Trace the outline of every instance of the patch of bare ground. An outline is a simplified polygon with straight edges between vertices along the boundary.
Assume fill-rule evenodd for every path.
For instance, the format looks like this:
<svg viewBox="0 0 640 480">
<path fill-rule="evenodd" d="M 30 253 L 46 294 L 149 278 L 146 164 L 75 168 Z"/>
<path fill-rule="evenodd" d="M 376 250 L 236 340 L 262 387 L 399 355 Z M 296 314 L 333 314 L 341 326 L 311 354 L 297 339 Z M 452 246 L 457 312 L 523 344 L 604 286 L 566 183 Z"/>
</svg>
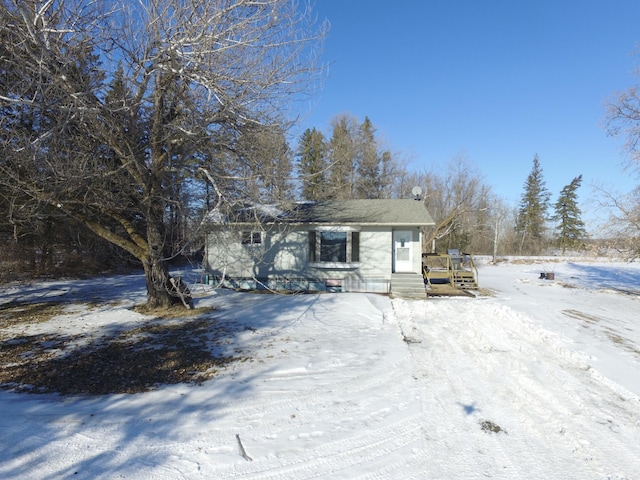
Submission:
<svg viewBox="0 0 640 480">
<path fill-rule="evenodd" d="M 612 329 L 608 327 L 605 331 L 608 338 L 614 343 L 618 345 L 637 356 L 640 356 L 640 350 L 637 346 L 627 339 L 623 337 Z"/>
<path fill-rule="evenodd" d="M 508 432 L 502 428 L 498 425 L 491 421 L 485 420 L 483 420 L 479 422 L 482 431 L 489 433 L 502 433 L 506 434 Z"/>
<path fill-rule="evenodd" d="M 495 297 L 496 295 L 495 291 L 491 289 L 485 288 L 479 288 L 476 290 L 477 296 Z"/>
<path fill-rule="evenodd" d="M 242 359 L 237 356 L 215 354 L 216 347 L 226 343 L 234 333 L 228 325 L 223 325 L 210 315 L 211 309 L 177 309 L 149 312 L 155 316 L 140 327 L 89 341 L 82 334 L 40 334 L 25 336 L 14 335 L 0 340 L 0 388 L 21 392 L 44 393 L 58 393 L 64 395 L 98 395 L 118 393 L 132 394 L 152 390 L 163 384 L 190 383 L 198 384 L 212 378 L 226 365 Z M 14 312 L 13 319 L 0 317 L 10 325 L 20 322 L 44 322 L 62 311 L 60 305 L 34 304 Z"/>
<path fill-rule="evenodd" d="M 560 258 L 546 258 L 548 257 L 540 258 L 533 257 L 531 258 L 519 258 L 509 259 L 509 263 L 516 265 L 531 265 L 547 263 L 561 263 L 567 260 Z"/>
<path fill-rule="evenodd" d="M 61 315 L 64 311 L 64 306 L 57 302 L 45 302 L 41 303 L 11 303 L 0 305 L 0 328 L 5 328 L 21 324 L 46 322 L 56 315 Z"/>
<path fill-rule="evenodd" d="M 193 317 L 209 313 L 213 311 L 214 307 L 202 307 L 191 309 L 186 309 L 183 307 L 177 305 L 167 309 L 157 308 L 151 308 L 146 305 L 139 305 L 132 308 L 133 311 L 141 314 L 163 319 Z"/>
</svg>

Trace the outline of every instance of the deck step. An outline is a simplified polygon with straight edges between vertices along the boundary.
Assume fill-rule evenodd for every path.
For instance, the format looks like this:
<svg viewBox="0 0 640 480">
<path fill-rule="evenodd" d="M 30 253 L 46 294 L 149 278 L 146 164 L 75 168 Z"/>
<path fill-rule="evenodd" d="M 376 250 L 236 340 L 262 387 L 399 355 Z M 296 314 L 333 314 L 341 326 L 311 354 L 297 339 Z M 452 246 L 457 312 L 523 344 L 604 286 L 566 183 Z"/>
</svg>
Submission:
<svg viewBox="0 0 640 480">
<path fill-rule="evenodd" d="M 453 282 L 455 286 L 465 289 L 478 289 L 478 284 L 473 272 L 465 270 L 455 270 L 453 276 Z"/>
<path fill-rule="evenodd" d="M 394 273 L 391 277 L 391 286 L 390 288 L 391 296 L 395 298 L 412 299 L 426 299 L 426 290 L 422 274 L 412 273 Z"/>
</svg>

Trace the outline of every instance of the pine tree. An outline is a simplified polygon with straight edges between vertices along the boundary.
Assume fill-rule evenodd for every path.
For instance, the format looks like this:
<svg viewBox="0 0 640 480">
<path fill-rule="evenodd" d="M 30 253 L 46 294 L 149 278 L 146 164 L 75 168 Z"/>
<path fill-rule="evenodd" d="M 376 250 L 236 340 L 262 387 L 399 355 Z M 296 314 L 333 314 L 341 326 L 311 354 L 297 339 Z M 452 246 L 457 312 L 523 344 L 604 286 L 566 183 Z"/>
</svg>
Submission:
<svg viewBox="0 0 640 480">
<path fill-rule="evenodd" d="M 375 135 L 376 130 L 368 117 L 365 117 L 364 121 L 359 127 L 358 131 L 359 135 L 358 141 L 357 162 L 357 175 L 355 189 L 357 198 L 368 198 L 372 199 L 381 197 L 381 181 L 380 154 L 379 156 Z"/>
<path fill-rule="evenodd" d="M 386 150 L 382 152 L 380 163 L 380 194 L 379 198 L 390 198 L 392 185 L 394 180 L 394 173 L 398 174 L 398 170 L 394 167 L 398 166 L 394 162 L 390 150 Z M 402 174 L 397 176 L 402 177 Z"/>
<path fill-rule="evenodd" d="M 235 164 L 240 170 L 234 174 L 238 177 L 236 189 L 243 192 L 245 200 L 261 203 L 275 203 L 293 199 L 291 182 L 293 166 L 290 149 L 283 129 L 277 125 L 248 125 L 244 129 L 237 146 Z"/>
<path fill-rule="evenodd" d="M 577 203 L 577 189 L 581 186 L 582 178 L 582 174 L 573 179 L 571 183 L 567 185 L 562 189 L 559 197 L 555 205 L 555 214 L 551 219 L 559 224 L 555 227 L 557 243 L 562 249 L 563 256 L 567 248 L 572 248 L 579 247 L 586 236 L 585 224 L 581 219 L 581 211 Z"/>
<path fill-rule="evenodd" d="M 263 181 L 266 199 L 271 202 L 288 201 L 294 198 L 292 185 L 293 167 L 292 152 L 286 139 L 284 132 L 280 131 L 272 140 L 272 154 L 267 160 L 266 166 L 268 167 L 267 176 L 263 175 Z"/>
<path fill-rule="evenodd" d="M 328 156 L 330 165 L 330 173 L 329 177 L 330 191 L 326 193 L 328 198 L 343 200 L 355 198 L 355 161 L 356 151 L 355 132 L 357 128 L 357 122 L 354 118 L 344 115 L 334 119 L 332 135 L 329 144 Z"/>
<path fill-rule="evenodd" d="M 547 219 L 547 212 L 549 205 L 550 193 L 546 188 L 542 170 L 538 155 L 535 155 L 531 172 L 527 178 L 522 196 L 517 218 L 516 230 L 520 238 L 519 252 L 521 255 L 526 244 L 529 253 L 540 253 L 545 235 L 545 223 Z"/>
<path fill-rule="evenodd" d="M 327 174 L 327 162 L 326 155 L 327 147 L 323 134 L 315 128 L 305 130 L 300 139 L 297 155 L 298 159 L 298 175 L 301 181 L 301 194 L 303 199 L 308 200 L 319 200 L 323 198 L 326 190 Z"/>
</svg>

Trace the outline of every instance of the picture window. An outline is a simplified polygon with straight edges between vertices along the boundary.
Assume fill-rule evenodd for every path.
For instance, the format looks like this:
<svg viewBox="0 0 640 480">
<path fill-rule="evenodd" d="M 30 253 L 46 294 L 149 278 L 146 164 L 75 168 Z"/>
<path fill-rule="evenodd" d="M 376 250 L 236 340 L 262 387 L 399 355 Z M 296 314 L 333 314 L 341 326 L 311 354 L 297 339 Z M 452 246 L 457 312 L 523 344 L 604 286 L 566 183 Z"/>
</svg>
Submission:
<svg viewBox="0 0 640 480">
<path fill-rule="evenodd" d="M 309 231 L 309 261 L 312 263 L 351 263 L 359 261 L 359 251 L 360 245 L 359 236 L 359 232 L 349 231 L 319 230 L 321 231 Z"/>
</svg>

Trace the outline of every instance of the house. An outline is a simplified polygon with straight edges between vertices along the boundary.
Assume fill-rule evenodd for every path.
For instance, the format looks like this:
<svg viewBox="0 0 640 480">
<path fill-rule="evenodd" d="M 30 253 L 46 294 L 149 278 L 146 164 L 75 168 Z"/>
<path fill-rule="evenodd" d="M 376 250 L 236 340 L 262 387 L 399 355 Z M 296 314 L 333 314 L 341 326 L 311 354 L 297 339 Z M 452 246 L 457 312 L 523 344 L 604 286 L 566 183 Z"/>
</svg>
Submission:
<svg viewBox="0 0 640 480">
<path fill-rule="evenodd" d="M 393 293 L 393 278 L 400 285 L 399 275 L 411 280 L 424 292 L 421 260 L 423 227 L 435 225 L 421 200 L 333 200 L 329 201 L 303 202 L 280 207 L 255 205 L 235 210 L 233 215 L 215 211 L 208 217 L 205 256 L 205 267 L 212 281 L 235 288 L 304 291 L 347 291 Z"/>
</svg>

